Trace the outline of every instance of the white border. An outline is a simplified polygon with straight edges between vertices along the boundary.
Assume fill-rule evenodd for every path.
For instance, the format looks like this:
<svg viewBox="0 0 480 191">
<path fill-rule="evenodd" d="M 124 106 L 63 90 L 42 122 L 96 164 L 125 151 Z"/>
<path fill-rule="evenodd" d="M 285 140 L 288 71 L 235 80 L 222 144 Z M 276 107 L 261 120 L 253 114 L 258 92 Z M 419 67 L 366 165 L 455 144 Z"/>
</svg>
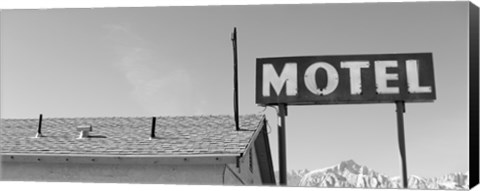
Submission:
<svg viewBox="0 0 480 191">
<path fill-rule="evenodd" d="M 166 0 L 162 1 L 154 0 L 134 0 L 136 1 L 128 0 L 61 0 L 63 1 L 55 0 L 2 0 L 0 3 L 0 9 L 33 9 L 64 8 L 89 8 L 112 7 L 141 7 L 164 6 L 189 6 L 198 5 L 202 6 L 209 5 L 245 5 L 268 4 L 297 4 L 326 3 L 363 3 L 386 2 L 425 2 L 425 0 L 405 0 L 401 1 L 397 0 L 396 1 L 388 0 L 379 1 L 373 0 L 242 0 L 244 1 L 236 0 L 226 0 L 222 1 L 216 0 L 186 0 L 178 1 Z M 449 1 L 447 0 L 434 0 L 437 1 Z M 480 0 L 476 0 L 474 1 L 480 2 Z"/>
<path fill-rule="evenodd" d="M 235 5 L 268 4 L 291 4 L 332 3 L 363 3 L 386 2 L 426 2 L 423 0 L 409 0 L 397 1 L 385 0 L 381 1 L 369 0 L 242 0 L 226 0 L 222 1 L 216 0 L 190 0 L 174 1 L 170 0 L 166 1 L 146 0 L 64 0 L 1 0 L 0 5 L 0 9 L 39 9 L 62 8 L 90 8 L 113 7 L 142 7 L 165 6 L 189 6 L 198 5 L 202 6 L 209 5 Z M 0 187 L 3 190 L 46 190 L 50 191 L 59 190 L 67 190 L 71 191 L 82 190 L 118 190 L 122 191 L 131 190 L 140 190 L 144 191 L 153 190 L 192 190 L 211 191 L 224 190 L 241 191 L 245 190 L 264 191 L 291 191 L 296 190 L 313 191 L 311 189 L 323 191 L 329 190 L 336 191 L 358 191 L 362 189 L 334 188 L 336 189 L 318 188 L 266 187 L 240 186 L 203 186 L 181 185 L 164 185 L 142 184 L 115 184 L 81 183 L 57 183 L 35 182 L 10 182 L 0 181 Z M 392 191 L 392 189 L 367 189 L 365 190 L 386 191 Z M 473 3 L 480 7 L 480 0 L 472 0 Z M 480 186 L 477 186 L 471 190 L 480 191 Z M 446 1 L 444 0 L 434 0 L 437 1 Z"/>
</svg>

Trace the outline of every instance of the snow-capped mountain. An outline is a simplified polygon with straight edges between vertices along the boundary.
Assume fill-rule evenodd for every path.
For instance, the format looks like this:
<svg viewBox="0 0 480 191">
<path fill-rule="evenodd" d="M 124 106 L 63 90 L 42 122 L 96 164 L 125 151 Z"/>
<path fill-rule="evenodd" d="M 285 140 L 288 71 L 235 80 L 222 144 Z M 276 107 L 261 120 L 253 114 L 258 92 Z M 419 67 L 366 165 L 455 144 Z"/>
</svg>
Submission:
<svg viewBox="0 0 480 191">
<path fill-rule="evenodd" d="M 440 178 L 434 178 L 428 179 L 429 183 L 430 183 L 428 188 L 437 189 L 468 189 L 469 181 L 469 175 L 468 171 L 465 173 L 458 172 L 456 173 L 451 173 L 444 176 Z"/>
<path fill-rule="evenodd" d="M 391 188 L 393 187 L 392 183 L 387 176 L 379 174 L 379 173 L 372 170 L 365 166 L 358 165 L 352 160 L 347 160 L 349 161 L 344 161 L 337 165 L 330 167 L 322 169 L 314 170 L 304 175 L 300 182 L 299 186 L 331 187 L 345 187 L 368 188 Z"/>
<path fill-rule="evenodd" d="M 287 172 L 287 182 L 289 186 L 298 186 L 300 182 L 300 180 L 310 171 L 306 169 L 302 169 L 304 170 L 293 170 L 289 172 Z M 275 173 L 276 180 L 279 180 L 279 173 L 277 170 Z"/>
<path fill-rule="evenodd" d="M 308 170 L 298 171 L 293 171 L 288 174 L 289 185 L 296 186 L 323 187 L 364 188 L 402 188 L 402 182 L 400 177 L 389 177 L 379 173 L 365 166 L 360 165 L 351 160 L 344 161 L 337 165 L 321 169 L 309 171 Z M 409 189 L 468 189 L 468 172 L 466 173 L 451 173 L 439 178 L 425 178 L 414 175 L 410 175 L 408 178 Z M 297 185 L 294 177 L 301 177 L 301 179 Z"/>
</svg>

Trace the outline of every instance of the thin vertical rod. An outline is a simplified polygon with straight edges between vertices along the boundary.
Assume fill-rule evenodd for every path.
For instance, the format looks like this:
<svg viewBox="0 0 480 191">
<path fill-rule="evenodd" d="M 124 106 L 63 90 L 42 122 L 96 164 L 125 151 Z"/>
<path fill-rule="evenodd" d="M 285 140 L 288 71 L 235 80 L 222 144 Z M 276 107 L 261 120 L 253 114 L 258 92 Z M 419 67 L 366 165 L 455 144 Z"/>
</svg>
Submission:
<svg viewBox="0 0 480 191">
<path fill-rule="evenodd" d="M 41 135 L 42 122 L 43 116 L 44 115 L 40 114 L 38 127 L 37 131 L 37 135 Z"/>
<path fill-rule="evenodd" d="M 400 153 L 402 165 L 402 172 L 403 188 L 408 188 L 407 163 L 406 165 L 406 147 L 405 142 L 404 123 L 404 119 L 403 115 L 405 111 L 405 102 L 403 101 L 396 101 L 396 108 L 397 118 L 398 136 Z"/>
<path fill-rule="evenodd" d="M 150 138 L 155 138 L 155 131 L 156 121 L 156 117 L 152 117 L 152 122 L 151 133 Z"/>
<path fill-rule="evenodd" d="M 278 105 L 279 109 L 279 116 L 278 131 L 279 151 L 279 160 L 280 180 L 280 185 L 284 185 L 283 186 L 287 185 L 287 171 L 286 150 L 286 123 L 285 125 L 286 107 L 288 107 L 284 104 L 280 104 Z"/>
<path fill-rule="evenodd" d="M 235 125 L 237 132 L 240 128 L 239 127 L 239 117 L 238 98 L 238 63 L 237 46 L 237 42 L 236 27 L 235 27 L 231 38 L 233 47 L 234 61 L 234 115 Z"/>
</svg>

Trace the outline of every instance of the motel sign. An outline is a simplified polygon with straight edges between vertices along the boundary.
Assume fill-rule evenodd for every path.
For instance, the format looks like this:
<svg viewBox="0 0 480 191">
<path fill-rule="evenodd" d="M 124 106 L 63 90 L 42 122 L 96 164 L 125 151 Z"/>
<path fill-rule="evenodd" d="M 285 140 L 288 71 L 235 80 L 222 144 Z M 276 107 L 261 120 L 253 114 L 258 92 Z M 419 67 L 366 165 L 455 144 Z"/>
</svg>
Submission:
<svg viewBox="0 0 480 191">
<path fill-rule="evenodd" d="M 280 184 L 285 186 L 287 182 L 286 173 L 286 126 L 285 119 L 288 105 L 342 104 L 365 103 L 395 103 L 396 109 L 399 147 L 402 164 L 402 173 L 403 187 L 408 188 L 404 124 L 405 102 L 433 102 L 436 98 L 433 67 L 433 58 L 432 53 L 413 53 L 409 54 L 385 54 L 363 55 L 320 56 L 262 58 L 257 59 L 256 68 L 256 103 L 260 105 L 278 105 L 278 125 Z"/>
<path fill-rule="evenodd" d="M 432 53 L 414 53 L 412 54 L 353 55 L 339 56 L 316 56 L 296 57 L 262 58 L 257 59 L 256 101 L 259 105 L 275 105 L 281 103 L 292 105 L 321 104 L 364 103 L 382 103 L 399 101 L 412 102 L 422 102 L 433 101 L 436 97 L 435 90 Z"/>
</svg>

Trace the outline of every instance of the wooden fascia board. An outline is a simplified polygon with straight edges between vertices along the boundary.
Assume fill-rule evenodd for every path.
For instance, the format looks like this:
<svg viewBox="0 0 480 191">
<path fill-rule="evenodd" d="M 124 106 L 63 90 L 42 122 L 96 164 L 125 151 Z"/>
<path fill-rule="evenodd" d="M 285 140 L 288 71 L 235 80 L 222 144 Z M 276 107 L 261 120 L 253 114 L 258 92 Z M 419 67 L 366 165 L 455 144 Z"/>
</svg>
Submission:
<svg viewBox="0 0 480 191">
<path fill-rule="evenodd" d="M 259 164 L 262 181 L 265 184 L 275 185 L 276 184 L 274 171 L 273 167 L 273 163 L 271 155 L 270 145 L 269 144 L 268 133 L 266 129 L 267 123 L 265 118 L 264 126 L 265 126 L 261 134 L 262 137 L 258 139 L 255 145 L 256 147 L 256 151 L 257 159 Z"/>
<path fill-rule="evenodd" d="M 258 125 L 254 133 L 249 141 L 248 145 L 246 147 L 243 153 L 240 153 L 240 157 L 242 158 L 242 162 L 244 157 L 243 157 L 245 153 L 249 151 L 254 145 L 254 144 L 263 128 L 264 128 L 265 124 L 265 116 L 263 116 Z"/>
<path fill-rule="evenodd" d="M 178 165 L 195 164 L 234 164 L 239 154 L 197 155 L 99 155 L 77 154 L 36 154 L 14 153 L 1 153 L 1 163 L 14 162 L 59 163 L 71 163 L 75 164 L 79 163 L 86 164 L 160 164 Z"/>
</svg>

